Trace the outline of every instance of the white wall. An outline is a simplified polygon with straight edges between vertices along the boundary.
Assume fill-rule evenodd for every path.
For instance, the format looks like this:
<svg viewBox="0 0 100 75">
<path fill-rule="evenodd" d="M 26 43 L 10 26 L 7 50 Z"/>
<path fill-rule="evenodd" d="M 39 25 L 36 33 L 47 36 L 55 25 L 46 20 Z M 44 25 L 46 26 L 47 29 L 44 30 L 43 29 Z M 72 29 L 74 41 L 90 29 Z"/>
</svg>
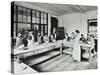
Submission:
<svg viewBox="0 0 100 75">
<path fill-rule="evenodd" d="M 76 29 L 80 30 L 80 32 L 84 34 L 86 37 L 87 33 L 87 29 L 88 25 L 87 23 L 87 19 L 96 19 L 97 17 L 97 11 L 95 10 L 93 11 L 91 11 L 83 13 L 82 13 L 68 14 L 59 16 L 58 21 L 59 19 L 59 24 L 58 22 L 59 25 L 57 26 L 61 27 L 65 27 L 65 32 L 68 32 L 69 34 L 70 36 L 72 31 L 73 33 Z"/>
</svg>

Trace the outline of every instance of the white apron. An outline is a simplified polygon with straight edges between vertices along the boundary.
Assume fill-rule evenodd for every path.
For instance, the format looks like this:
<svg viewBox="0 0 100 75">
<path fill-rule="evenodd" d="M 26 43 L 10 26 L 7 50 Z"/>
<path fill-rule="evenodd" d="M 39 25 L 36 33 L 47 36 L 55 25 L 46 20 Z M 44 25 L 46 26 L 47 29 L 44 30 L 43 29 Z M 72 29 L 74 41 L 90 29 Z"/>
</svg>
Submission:
<svg viewBox="0 0 100 75">
<path fill-rule="evenodd" d="M 75 37 L 74 42 L 74 44 L 72 56 L 74 60 L 80 61 L 81 59 L 81 50 L 79 41 L 80 37 L 80 34 L 79 34 Z"/>
</svg>

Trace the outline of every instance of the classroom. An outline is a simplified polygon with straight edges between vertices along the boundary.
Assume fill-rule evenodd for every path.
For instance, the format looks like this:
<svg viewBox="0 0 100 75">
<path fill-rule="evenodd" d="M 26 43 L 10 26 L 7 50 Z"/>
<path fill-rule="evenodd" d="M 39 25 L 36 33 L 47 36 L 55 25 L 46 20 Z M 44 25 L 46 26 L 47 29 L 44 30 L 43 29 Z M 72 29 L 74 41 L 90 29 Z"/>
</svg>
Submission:
<svg viewBox="0 0 100 75">
<path fill-rule="evenodd" d="M 97 56 L 98 52 L 97 48 L 98 44 L 98 37 L 97 30 L 98 24 L 97 20 L 98 20 L 97 6 L 93 6 L 70 4 L 62 4 L 48 3 L 30 2 L 18 1 L 14 1 L 12 2 L 11 3 L 11 72 L 14 73 L 20 74 L 27 73 L 48 72 L 66 71 L 83 70 L 93 69 L 97 69 Z"/>
</svg>

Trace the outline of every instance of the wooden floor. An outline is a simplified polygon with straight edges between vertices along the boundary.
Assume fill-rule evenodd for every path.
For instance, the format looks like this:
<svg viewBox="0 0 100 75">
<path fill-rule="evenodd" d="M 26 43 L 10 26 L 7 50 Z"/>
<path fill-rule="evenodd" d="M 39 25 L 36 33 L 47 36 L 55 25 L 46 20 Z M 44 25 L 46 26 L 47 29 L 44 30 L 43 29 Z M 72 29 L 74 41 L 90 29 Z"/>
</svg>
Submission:
<svg viewBox="0 0 100 75">
<path fill-rule="evenodd" d="M 36 57 L 33 56 L 24 60 L 23 62 L 30 66 L 34 69 L 38 71 L 39 72 L 49 72 L 60 71 L 64 71 L 79 70 L 84 70 L 93 69 L 97 69 L 97 58 L 96 54 L 91 62 L 87 61 L 78 62 L 73 60 L 72 56 L 67 54 L 63 54 L 62 56 L 59 56 L 59 52 L 57 51 L 51 51 L 46 53 L 45 53 L 39 56 L 34 56 Z M 37 61 L 37 65 L 36 63 Z M 38 63 L 39 62 L 41 63 Z"/>
</svg>

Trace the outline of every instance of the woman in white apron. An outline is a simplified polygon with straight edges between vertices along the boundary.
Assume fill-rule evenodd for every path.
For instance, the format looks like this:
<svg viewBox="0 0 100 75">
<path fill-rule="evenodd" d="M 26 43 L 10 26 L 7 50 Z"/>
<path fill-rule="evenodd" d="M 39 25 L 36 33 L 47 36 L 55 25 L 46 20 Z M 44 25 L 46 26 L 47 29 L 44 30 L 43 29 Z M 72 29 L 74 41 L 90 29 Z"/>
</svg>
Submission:
<svg viewBox="0 0 100 75">
<path fill-rule="evenodd" d="M 77 30 L 75 31 L 76 35 L 74 40 L 74 44 L 72 56 L 74 60 L 80 61 L 81 59 L 81 52 L 79 40 L 81 36 L 80 35 L 80 31 Z"/>
</svg>

